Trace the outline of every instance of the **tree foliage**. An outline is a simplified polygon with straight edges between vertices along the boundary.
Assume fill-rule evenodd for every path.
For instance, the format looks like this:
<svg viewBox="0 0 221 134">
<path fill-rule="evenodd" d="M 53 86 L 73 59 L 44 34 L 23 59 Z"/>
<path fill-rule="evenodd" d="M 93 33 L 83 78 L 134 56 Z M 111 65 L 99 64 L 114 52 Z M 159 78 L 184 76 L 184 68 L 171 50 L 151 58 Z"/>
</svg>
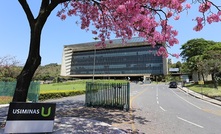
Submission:
<svg viewBox="0 0 221 134">
<path fill-rule="evenodd" d="M 196 56 L 202 55 L 208 50 L 206 49 L 210 49 L 208 48 L 216 43 L 212 41 L 208 41 L 202 38 L 198 38 L 200 39 L 193 39 L 188 41 L 184 44 L 182 45 L 180 49 L 181 49 L 181 51 L 180 55 L 184 61 L 188 61 L 192 58 Z"/>
<path fill-rule="evenodd" d="M 221 72 L 221 59 L 220 61 L 221 57 L 221 43 L 216 43 L 215 45 L 211 46 L 209 46 L 209 51 L 206 51 L 208 52 L 204 54 L 203 59 L 204 57 L 203 61 L 203 65 L 202 66 L 204 67 L 204 71 L 209 73 L 212 74 L 212 78 L 214 85 L 215 88 L 219 87 L 218 86 L 218 78 L 219 78 L 218 76 Z"/>
<path fill-rule="evenodd" d="M 90 31 L 98 37 L 101 41 L 97 46 L 105 46 L 104 41 L 110 38 L 111 33 L 115 34 L 117 38 L 129 39 L 135 36 L 143 37 L 145 41 L 149 43 L 153 46 L 159 42 L 168 46 L 172 46 L 179 43 L 176 37 L 178 33 L 169 23 L 169 19 L 179 20 L 180 16 L 180 13 L 191 8 L 191 4 L 195 4 L 199 3 L 199 12 L 201 12 L 203 17 L 197 17 L 196 20 L 197 24 L 194 30 L 198 31 L 202 29 L 204 22 L 212 23 L 215 22 L 219 22 L 221 13 L 217 4 L 209 0 L 193 0 L 188 3 L 184 0 L 130 0 L 77 0 L 42 0 L 40 5 L 39 12 L 35 18 L 30 7 L 26 0 L 18 0 L 27 17 L 29 23 L 31 36 L 30 37 L 30 47 L 28 57 L 23 69 L 17 78 L 17 83 L 13 101 L 25 102 L 27 97 L 28 88 L 31 80 L 34 74 L 41 62 L 40 49 L 41 32 L 51 12 L 60 4 L 64 7 L 58 12 L 58 16 L 63 20 L 68 16 L 79 16 L 81 28 L 88 31 L 92 25 L 94 29 Z M 158 55 L 168 56 L 165 46 L 158 49 Z M 174 54 L 174 56 L 178 56 L 178 54 Z"/>
<path fill-rule="evenodd" d="M 198 69 L 198 64 L 203 61 L 203 56 L 208 50 L 210 45 L 211 46 L 215 45 L 215 41 L 208 41 L 204 39 L 200 38 L 201 39 L 193 39 L 188 41 L 184 44 L 181 46 L 181 50 L 182 50 L 180 55 L 185 62 L 187 62 L 188 68 L 192 71 L 190 72 L 197 71 Z"/>
<path fill-rule="evenodd" d="M 218 75 L 221 71 L 221 60 L 220 62 L 221 56 L 221 43 L 219 42 L 208 41 L 203 39 L 192 39 L 186 43 L 180 48 L 183 50 L 180 55 L 182 55 L 184 60 L 186 61 L 187 67 L 191 72 L 195 71 L 199 73 L 202 77 L 205 82 L 204 74 L 211 74 L 215 89 L 216 87 L 217 89 L 217 73 Z"/>
<path fill-rule="evenodd" d="M 17 61 L 15 57 L 8 55 L 9 56 L 0 57 L 0 81 L 11 81 L 15 80 L 21 70 L 21 67 L 19 67 L 19 63 L 18 59 Z"/>
<path fill-rule="evenodd" d="M 61 67 L 61 65 L 56 64 L 55 62 L 54 64 L 50 64 L 43 66 L 39 66 L 35 73 L 34 77 L 32 78 L 35 80 L 52 80 L 57 78 L 58 76 L 59 78 Z"/>
</svg>

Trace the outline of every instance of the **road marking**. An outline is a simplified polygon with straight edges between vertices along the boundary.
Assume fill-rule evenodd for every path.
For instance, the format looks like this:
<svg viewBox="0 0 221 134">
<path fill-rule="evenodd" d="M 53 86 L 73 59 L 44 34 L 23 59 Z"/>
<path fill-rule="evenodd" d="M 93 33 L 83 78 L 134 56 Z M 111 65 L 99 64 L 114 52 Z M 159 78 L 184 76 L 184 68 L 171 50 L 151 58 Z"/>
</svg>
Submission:
<svg viewBox="0 0 221 134">
<path fill-rule="evenodd" d="M 147 90 L 143 89 L 144 90 L 134 96 L 130 97 L 130 107 L 132 110 L 132 101 L 146 91 Z M 134 124 L 134 119 L 133 114 L 131 109 L 130 111 L 130 115 L 132 118 L 133 122 L 131 124 L 132 131 L 135 131 L 136 129 L 135 125 Z"/>
<path fill-rule="evenodd" d="M 188 101 L 180 96 L 172 90 L 170 89 L 174 94 L 186 102 L 195 107 L 201 110 L 203 109 L 201 108 L 198 106 L 197 106 L 194 104 Z"/>
<path fill-rule="evenodd" d="M 158 98 L 158 87 L 157 85 L 156 95 Z"/>
<path fill-rule="evenodd" d="M 165 109 L 160 106 L 160 109 L 164 111 L 167 111 Z"/>
<path fill-rule="evenodd" d="M 159 104 L 159 101 L 157 99 L 157 104 Z"/>
<path fill-rule="evenodd" d="M 198 127 L 201 128 L 205 128 L 202 126 L 197 124 L 182 118 L 178 116 L 177 117 L 177 118 L 183 121 Z"/>
</svg>

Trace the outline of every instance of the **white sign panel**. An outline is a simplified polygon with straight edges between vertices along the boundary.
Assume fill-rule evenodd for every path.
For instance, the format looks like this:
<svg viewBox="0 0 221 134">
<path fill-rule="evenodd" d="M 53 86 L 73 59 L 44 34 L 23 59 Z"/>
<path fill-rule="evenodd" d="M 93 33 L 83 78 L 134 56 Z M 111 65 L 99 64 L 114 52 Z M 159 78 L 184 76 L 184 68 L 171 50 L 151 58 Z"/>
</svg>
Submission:
<svg viewBox="0 0 221 134">
<path fill-rule="evenodd" d="M 15 103 L 10 103 L 5 129 L 4 133 L 41 133 L 52 132 L 53 130 L 54 123 L 55 111 L 56 104 L 54 103 L 17 103 L 13 102 Z"/>
</svg>

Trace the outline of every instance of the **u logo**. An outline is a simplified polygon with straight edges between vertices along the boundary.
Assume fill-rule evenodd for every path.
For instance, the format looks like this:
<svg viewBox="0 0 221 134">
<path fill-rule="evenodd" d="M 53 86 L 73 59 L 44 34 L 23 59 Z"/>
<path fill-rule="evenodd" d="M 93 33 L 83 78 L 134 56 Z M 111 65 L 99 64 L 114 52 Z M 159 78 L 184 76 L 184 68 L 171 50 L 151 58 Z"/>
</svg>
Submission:
<svg viewBox="0 0 221 134">
<path fill-rule="evenodd" d="M 51 107 L 48 108 L 47 113 L 45 113 L 45 108 L 43 106 L 41 110 L 41 115 L 44 117 L 48 117 L 51 113 Z"/>
</svg>

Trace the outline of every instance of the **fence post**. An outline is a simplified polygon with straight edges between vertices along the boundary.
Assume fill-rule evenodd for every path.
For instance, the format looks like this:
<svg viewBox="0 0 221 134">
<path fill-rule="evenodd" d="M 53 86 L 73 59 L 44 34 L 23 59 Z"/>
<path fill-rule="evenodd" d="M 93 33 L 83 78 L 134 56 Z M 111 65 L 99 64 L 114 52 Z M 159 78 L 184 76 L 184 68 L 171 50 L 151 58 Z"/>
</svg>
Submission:
<svg viewBox="0 0 221 134">
<path fill-rule="evenodd" d="M 128 105 L 127 110 L 128 112 L 130 108 L 130 83 L 128 81 L 127 86 L 127 107 Z"/>
<path fill-rule="evenodd" d="M 105 106 L 103 107 L 110 106 L 116 108 L 122 108 L 126 111 L 128 111 L 130 108 L 130 84 L 128 83 L 106 83 L 88 83 L 90 82 L 86 83 L 86 93 L 85 97 L 86 106 Z"/>
<path fill-rule="evenodd" d="M 86 82 L 86 89 L 85 94 L 86 92 L 85 97 L 85 103 L 87 107 L 88 105 L 88 82 Z"/>
</svg>

